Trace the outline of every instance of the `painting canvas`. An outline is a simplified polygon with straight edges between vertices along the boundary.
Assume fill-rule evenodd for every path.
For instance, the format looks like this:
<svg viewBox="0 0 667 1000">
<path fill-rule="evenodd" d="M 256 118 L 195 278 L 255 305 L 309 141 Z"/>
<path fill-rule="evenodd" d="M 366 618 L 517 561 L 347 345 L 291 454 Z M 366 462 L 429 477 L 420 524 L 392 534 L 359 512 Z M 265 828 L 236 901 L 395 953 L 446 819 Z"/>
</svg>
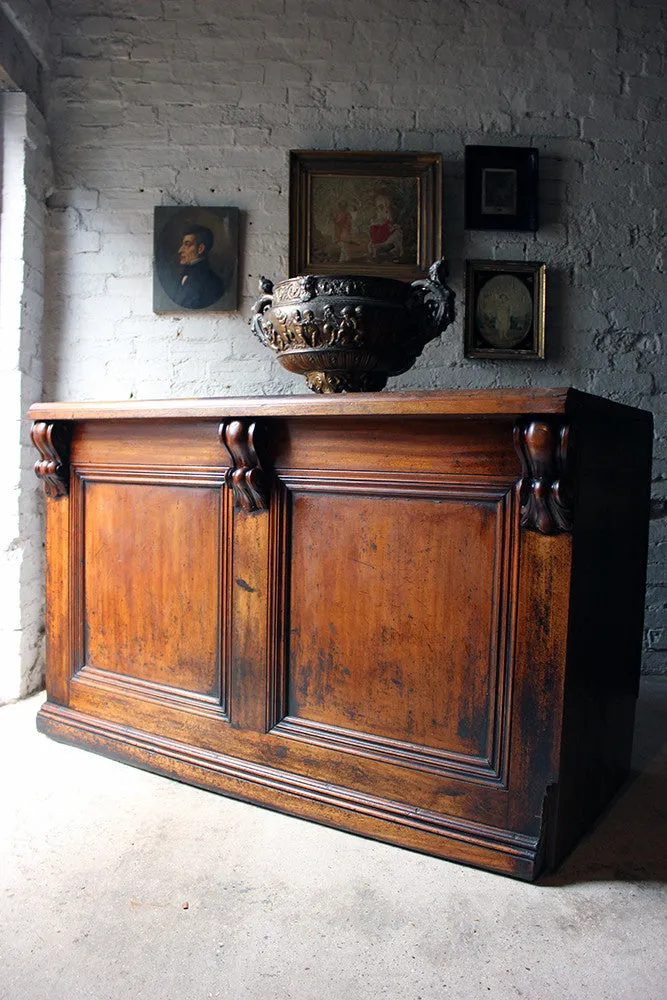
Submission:
<svg viewBox="0 0 667 1000">
<path fill-rule="evenodd" d="M 315 176 L 312 183 L 311 244 L 311 260 L 314 265 L 339 263 L 346 265 L 354 263 L 373 264 L 391 263 L 417 266 L 418 262 L 418 179 L 414 177 L 387 177 L 379 178 L 357 177 Z"/>
<path fill-rule="evenodd" d="M 481 203 L 480 209 L 483 215 L 499 215 L 512 216 L 516 214 L 517 196 L 517 172 L 513 169 L 486 168 L 482 170 Z"/>
<path fill-rule="evenodd" d="M 233 311 L 237 306 L 238 266 L 238 209 L 226 207 L 193 207 L 156 207 L 154 213 L 153 311 L 157 313 Z"/>
</svg>

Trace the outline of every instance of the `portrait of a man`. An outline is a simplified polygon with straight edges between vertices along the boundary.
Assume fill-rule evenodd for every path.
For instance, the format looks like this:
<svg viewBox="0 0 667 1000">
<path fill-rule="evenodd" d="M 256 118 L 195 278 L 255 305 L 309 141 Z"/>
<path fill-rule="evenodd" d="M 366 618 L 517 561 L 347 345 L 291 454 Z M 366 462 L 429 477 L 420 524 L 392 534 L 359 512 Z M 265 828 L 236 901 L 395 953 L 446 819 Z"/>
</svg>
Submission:
<svg viewBox="0 0 667 1000">
<path fill-rule="evenodd" d="M 204 311 L 228 311 L 236 308 L 238 210 L 231 208 L 183 208 L 157 207 L 155 211 L 154 242 L 154 312 Z"/>
</svg>

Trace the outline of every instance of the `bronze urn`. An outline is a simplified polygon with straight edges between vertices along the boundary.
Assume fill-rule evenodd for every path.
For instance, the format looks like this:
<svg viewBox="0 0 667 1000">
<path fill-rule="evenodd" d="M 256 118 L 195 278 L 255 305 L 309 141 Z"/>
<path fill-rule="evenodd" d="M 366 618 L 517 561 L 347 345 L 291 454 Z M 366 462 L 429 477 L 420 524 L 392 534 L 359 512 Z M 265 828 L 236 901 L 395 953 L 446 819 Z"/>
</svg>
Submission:
<svg viewBox="0 0 667 1000">
<path fill-rule="evenodd" d="M 409 283 L 393 278 L 374 276 L 331 276 L 301 275 L 281 281 L 275 285 L 263 276 L 260 280 L 260 296 L 253 307 L 251 325 L 258 338 L 274 351 L 281 365 L 289 371 L 305 375 L 308 387 L 318 393 L 377 391 L 386 385 L 388 377 L 400 374 L 412 366 L 426 344 L 441 334 L 454 319 L 454 293 L 445 283 L 448 267 L 443 259 L 430 266 L 428 277 Z"/>
</svg>

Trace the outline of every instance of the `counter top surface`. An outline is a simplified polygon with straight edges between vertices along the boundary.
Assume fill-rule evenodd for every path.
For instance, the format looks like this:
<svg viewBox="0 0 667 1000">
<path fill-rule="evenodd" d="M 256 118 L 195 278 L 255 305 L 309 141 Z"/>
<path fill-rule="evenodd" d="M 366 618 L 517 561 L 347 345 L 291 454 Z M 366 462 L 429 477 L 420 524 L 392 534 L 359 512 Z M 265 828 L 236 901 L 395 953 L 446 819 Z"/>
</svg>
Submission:
<svg viewBox="0 0 667 1000">
<path fill-rule="evenodd" d="M 301 395 L 203 398 L 199 399 L 131 400 L 108 402 L 46 402 L 32 404 L 27 416 L 34 421 L 55 420 L 74 421 L 78 420 L 159 419 L 193 420 L 244 417 L 280 418 L 293 417 L 394 417 L 398 416 L 422 418 L 461 417 L 471 418 L 487 416 L 510 417 L 526 414 L 571 414 L 580 410 L 633 413 L 637 416 L 643 412 L 575 389 L 559 388 L 529 388 L 366 393 L 342 395 Z"/>
</svg>

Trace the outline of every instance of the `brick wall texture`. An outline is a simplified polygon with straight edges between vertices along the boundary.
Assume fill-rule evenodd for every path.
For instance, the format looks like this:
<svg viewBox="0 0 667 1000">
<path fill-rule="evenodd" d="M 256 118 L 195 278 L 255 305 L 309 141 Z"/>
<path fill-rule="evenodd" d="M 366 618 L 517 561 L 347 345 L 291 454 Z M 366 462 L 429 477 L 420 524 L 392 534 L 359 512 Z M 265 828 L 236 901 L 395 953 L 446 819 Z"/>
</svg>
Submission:
<svg viewBox="0 0 667 1000">
<path fill-rule="evenodd" d="M 3 155 L 3 191 L 0 230 L 0 319 L 2 350 L 0 357 L 0 411 L 4 419 L 8 459 L 0 493 L 0 587 L 3 597 L 0 618 L 0 638 L 3 654 L 0 664 L 0 703 L 30 694 L 41 686 L 43 680 L 44 596 L 43 494 L 36 487 L 34 472 L 35 452 L 29 438 L 29 423 L 24 419 L 28 406 L 42 393 L 42 347 L 46 214 L 45 200 L 51 173 L 45 121 L 22 93 L 0 93 L 0 115 Z"/>
<path fill-rule="evenodd" d="M 459 307 L 455 326 L 428 348 L 411 371 L 389 383 L 391 389 L 571 385 L 654 411 L 656 423 L 654 496 L 665 498 L 664 364 L 660 359 L 664 297 L 665 105 L 665 8 L 652 0 L 504 0 L 248 0 L 223 3 L 218 0 L 53 0 L 47 114 L 58 178 L 50 209 L 45 396 L 53 398 L 112 398 L 304 392 L 303 381 L 283 371 L 251 334 L 247 322 L 260 273 L 278 279 L 288 274 L 288 150 L 313 148 L 438 151 L 444 158 L 444 246 Z M 179 204 L 231 205 L 241 209 L 241 303 L 238 313 L 158 316 L 152 313 L 152 207 Z M 466 258 L 538 260 L 547 264 L 547 360 L 543 363 L 472 361 L 462 358 L 463 278 Z M 541 228 L 536 235 L 463 231 L 463 152 L 467 143 L 537 145 L 541 155 Z M 665 520 L 656 517 L 652 525 L 645 670 L 665 670 L 665 634 L 662 628 Z"/>
</svg>

